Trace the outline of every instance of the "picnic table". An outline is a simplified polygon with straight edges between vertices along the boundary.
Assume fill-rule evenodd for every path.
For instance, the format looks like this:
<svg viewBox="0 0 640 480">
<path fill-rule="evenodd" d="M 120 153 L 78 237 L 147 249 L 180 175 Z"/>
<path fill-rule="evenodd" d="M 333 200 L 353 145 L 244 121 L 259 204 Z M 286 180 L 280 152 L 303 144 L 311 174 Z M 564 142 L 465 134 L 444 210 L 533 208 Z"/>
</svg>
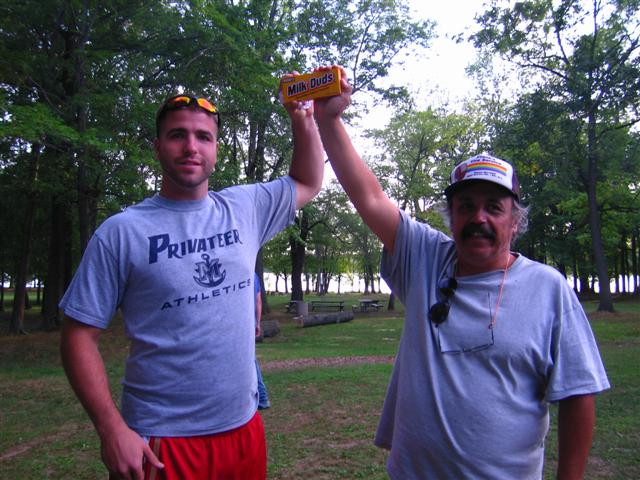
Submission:
<svg viewBox="0 0 640 480">
<path fill-rule="evenodd" d="M 358 300 L 360 305 L 353 307 L 354 311 L 358 311 L 364 313 L 372 311 L 379 311 L 383 306 L 376 301 L 378 300 L 363 298 Z"/>
<path fill-rule="evenodd" d="M 344 301 L 334 301 L 318 300 L 310 301 L 311 311 L 344 311 Z"/>
</svg>

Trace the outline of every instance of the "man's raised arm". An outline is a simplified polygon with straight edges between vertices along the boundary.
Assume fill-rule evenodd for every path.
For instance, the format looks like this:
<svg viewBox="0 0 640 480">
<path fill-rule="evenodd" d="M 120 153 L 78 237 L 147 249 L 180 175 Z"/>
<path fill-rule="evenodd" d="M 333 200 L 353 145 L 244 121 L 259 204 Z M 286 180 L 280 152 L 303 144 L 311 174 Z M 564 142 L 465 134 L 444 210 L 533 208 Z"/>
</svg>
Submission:
<svg viewBox="0 0 640 480">
<path fill-rule="evenodd" d="M 338 96 L 315 100 L 315 116 L 320 132 L 321 139 L 330 162 L 339 181 L 363 220 L 382 242 L 387 251 L 392 252 L 395 242 L 397 226 L 400 220 L 398 207 L 389 199 L 382 189 L 377 179 L 355 149 L 341 119 L 342 112 L 349 106 L 352 89 L 346 79 L 346 72 L 342 69 L 341 82 L 342 94 Z"/>
<path fill-rule="evenodd" d="M 284 104 L 285 108 L 290 116 L 293 140 L 293 153 L 289 173 L 296 183 L 296 208 L 301 208 L 318 194 L 321 188 L 324 174 L 324 154 L 316 123 L 313 116 L 313 105 L 306 105 L 310 108 L 304 108 L 304 103 L 295 101 Z"/>
</svg>

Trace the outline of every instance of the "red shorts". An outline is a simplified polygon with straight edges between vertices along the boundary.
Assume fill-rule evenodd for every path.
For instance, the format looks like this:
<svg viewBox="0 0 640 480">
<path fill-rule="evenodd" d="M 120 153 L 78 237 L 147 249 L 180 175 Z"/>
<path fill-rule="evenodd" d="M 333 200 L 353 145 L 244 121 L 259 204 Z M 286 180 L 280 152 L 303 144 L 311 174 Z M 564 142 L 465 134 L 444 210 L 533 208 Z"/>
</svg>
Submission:
<svg viewBox="0 0 640 480">
<path fill-rule="evenodd" d="M 145 480 L 266 480 L 266 443 L 263 423 L 260 415 L 257 411 L 255 415 L 247 424 L 229 431 L 211 435 L 191 437 L 150 437 L 149 444 L 154 453 L 164 465 L 164 469 L 156 469 L 148 463 L 145 464 Z"/>
</svg>

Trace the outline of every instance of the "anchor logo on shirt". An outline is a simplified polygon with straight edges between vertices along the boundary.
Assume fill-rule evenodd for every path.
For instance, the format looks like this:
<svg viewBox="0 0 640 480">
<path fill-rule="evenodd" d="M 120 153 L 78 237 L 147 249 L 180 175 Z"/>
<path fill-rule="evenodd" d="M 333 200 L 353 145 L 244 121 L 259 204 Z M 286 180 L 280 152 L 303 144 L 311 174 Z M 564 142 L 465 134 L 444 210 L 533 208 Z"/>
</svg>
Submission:
<svg viewBox="0 0 640 480">
<path fill-rule="evenodd" d="M 218 258 L 212 259 L 211 260 L 208 254 L 203 254 L 201 257 L 203 261 L 201 262 L 197 262 L 195 271 L 198 275 L 193 277 L 197 284 L 203 287 L 214 287 L 220 285 L 225 280 L 226 274 L 226 270 L 221 271 L 221 265 Z"/>
</svg>

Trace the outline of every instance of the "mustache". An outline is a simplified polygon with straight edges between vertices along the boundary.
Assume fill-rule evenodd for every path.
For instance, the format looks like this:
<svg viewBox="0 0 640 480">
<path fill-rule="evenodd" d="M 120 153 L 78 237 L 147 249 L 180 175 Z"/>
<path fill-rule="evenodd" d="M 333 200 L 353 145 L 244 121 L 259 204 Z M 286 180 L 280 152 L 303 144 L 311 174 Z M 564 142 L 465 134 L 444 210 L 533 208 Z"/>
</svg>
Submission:
<svg viewBox="0 0 640 480">
<path fill-rule="evenodd" d="M 466 224 L 463 228 L 461 235 L 464 240 L 474 235 L 478 234 L 491 240 L 495 240 L 495 234 L 491 228 L 487 225 L 473 224 Z"/>
</svg>

